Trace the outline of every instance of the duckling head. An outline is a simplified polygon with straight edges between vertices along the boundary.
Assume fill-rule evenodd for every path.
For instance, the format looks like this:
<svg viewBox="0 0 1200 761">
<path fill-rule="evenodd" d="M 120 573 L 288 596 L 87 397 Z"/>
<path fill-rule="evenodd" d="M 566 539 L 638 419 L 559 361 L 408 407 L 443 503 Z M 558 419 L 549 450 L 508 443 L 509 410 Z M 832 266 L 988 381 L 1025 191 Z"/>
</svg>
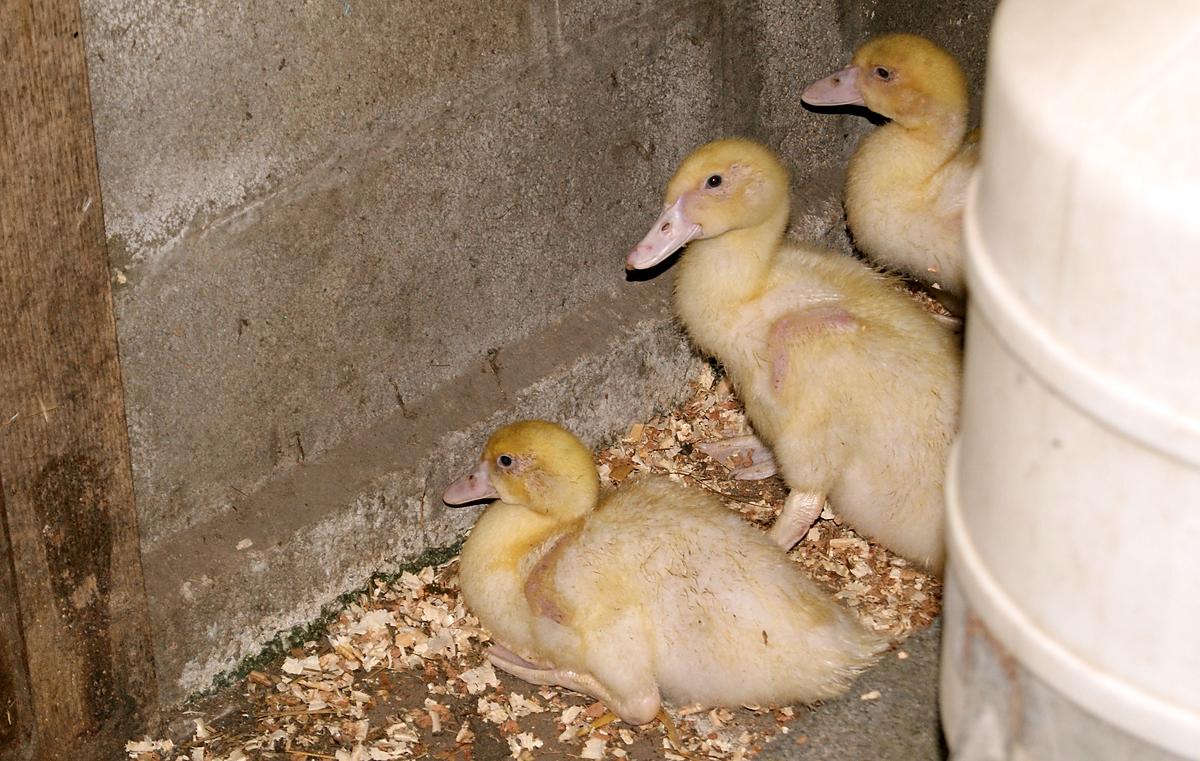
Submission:
<svg viewBox="0 0 1200 761">
<path fill-rule="evenodd" d="M 735 230 L 763 227 L 778 228 L 776 237 L 781 237 L 787 224 L 788 206 L 788 173 L 776 156 L 763 145 L 744 139 L 726 139 L 708 143 L 691 153 L 683 162 L 669 183 L 666 191 L 663 211 L 648 234 L 626 258 L 626 268 L 630 270 L 646 269 L 659 263 L 690 241 L 714 238 Z"/>
<path fill-rule="evenodd" d="M 456 505 L 496 498 L 509 505 L 521 506 L 555 520 L 568 521 L 587 513 L 596 505 L 599 497 L 599 477 L 590 452 L 574 435 L 559 425 L 540 420 L 515 422 L 498 430 L 490 437 L 474 470 L 460 478 L 446 489 L 442 499 L 448 504 Z"/>
<path fill-rule="evenodd" d="M 808 86 L 801 96 L 804 102 L 816 106 L 861 105 L 907 128 L 917 128 L 938 123 L 950 116 L 964 118 L 969 106 L 966 78 L 959 64 L 951 54 L 925 38 L 911 34 L 895 33 L 872 38 L 857 50 L 850 66 Z"/>
</svg>

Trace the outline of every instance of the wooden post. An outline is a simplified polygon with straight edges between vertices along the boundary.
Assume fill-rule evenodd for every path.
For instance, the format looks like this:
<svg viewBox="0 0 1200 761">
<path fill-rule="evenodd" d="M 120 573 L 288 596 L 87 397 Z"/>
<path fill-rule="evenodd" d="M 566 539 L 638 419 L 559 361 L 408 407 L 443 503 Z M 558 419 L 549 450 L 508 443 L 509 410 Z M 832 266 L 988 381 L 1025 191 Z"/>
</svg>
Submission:
<svg viewBox="0 0 1200 761">
<path fill-rule="evenodd" d="M 76 0 L 0 0 L 0 325 L 0 498 L 6 531 L 0 547 L 0 621 L 0 697 L 13 701 L 16 730 L 0 734 L 0 757 L 48 759 L 119 759 L 124 745 L 154 714 L 156 693 L 114 322 L 80 13 Z"/>
<path fill-rule="evenodd" d="M 23 638 L 14 571 L 4 510 L 3 488 L 0 484 L 0 758 L 24 761 L 32 758 L 34 729 Z"/>
</svg>

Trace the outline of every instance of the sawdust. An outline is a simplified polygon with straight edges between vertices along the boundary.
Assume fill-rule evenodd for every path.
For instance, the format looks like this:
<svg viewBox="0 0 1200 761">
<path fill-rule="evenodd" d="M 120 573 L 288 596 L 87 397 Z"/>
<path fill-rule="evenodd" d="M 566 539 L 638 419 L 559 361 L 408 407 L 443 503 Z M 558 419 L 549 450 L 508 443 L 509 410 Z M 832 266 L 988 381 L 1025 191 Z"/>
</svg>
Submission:
<svg viewBox="0 0 1200 761">
<path fill-rule="evenodd" d="M 322 639 L 308 642 L 268 669 L 252 672 L 241 685 L 189 707 L 195 729 L 187 739 L 130 741 L 126 751 L 135 761 L 235 761 L 258 758 L 382 761 L 389 759 L 491 759 L 566 756 L 589 759 L 740 759 L 755 755 L 769 739 L 792 732 L 788 725 L 806 707 L 713 709 L 672 705 L 668 711 L 678 729 L 680 748 L 669 740 L 661 723 L 636 728 L 615 722 L 593 727 L 605 712 L 603 705 L 575 693 L 527 684 L 495 671 L 483 655 L 490 637 L 460 600 L 456 560 L 377 584 L 339 615 Z M 637 472 L 652 471 L 720 495 L 725 504 L 755 525 L 769 526 L 788 491 L 778 476 L 758 481 L 732 481 L 726 468 L 700 452 L 696 444 L 746 433 L 750 430 L 726 379 L 706 367 L 687 401 L 665 415 L 632 426 L 624 437 L 597 456 L 603 481 L 614 486 Z M 941 584 L 881 547 L 862 539 L 826 510 L 790 556 L 818 582 L 852 609 L 866 625 L 898 641 L 933 622 L 940 608 Z M 860 699 L 878 700 L 878 693 L 866 693 Z"/>
</svg>

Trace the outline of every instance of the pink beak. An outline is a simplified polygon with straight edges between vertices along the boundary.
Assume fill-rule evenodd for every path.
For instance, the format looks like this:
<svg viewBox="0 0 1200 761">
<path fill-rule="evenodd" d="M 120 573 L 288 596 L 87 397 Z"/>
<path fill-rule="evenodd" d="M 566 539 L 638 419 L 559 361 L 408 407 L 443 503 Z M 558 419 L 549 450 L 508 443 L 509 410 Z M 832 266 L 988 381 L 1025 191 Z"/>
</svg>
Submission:
<svg viewBox="0 0 1200 761">
<path fill-rule="evenodd" d="M 688 219 L 683 207 L 686 193 L 679 197 L 674 203 L 666 207 L 648 234 L 634 248 L 626 258 L 626 270 L 638 270 L 650 268 L 662 261 L 691 240 L 701 237 L 702 228 Z"/>
<path fill-rule="evenodd" d="M 827 77 L 812 83 L 803 91 L 801 98 L 806 103 L 817 106 L 865 105 L 862 94 L 857 83 L 859 74 L 857 66 L 850 66 Z"/>
<path fill-rule="evenodd" d="M 490 481 L 488 473 L 488 463 L 481 460 L 471 472 L 461 477 L 448 486 L 443 495 L 443 500 L 446 504 L 456 506 L 487 499 L 494 499 L 500 496 Z"/>
</svg>

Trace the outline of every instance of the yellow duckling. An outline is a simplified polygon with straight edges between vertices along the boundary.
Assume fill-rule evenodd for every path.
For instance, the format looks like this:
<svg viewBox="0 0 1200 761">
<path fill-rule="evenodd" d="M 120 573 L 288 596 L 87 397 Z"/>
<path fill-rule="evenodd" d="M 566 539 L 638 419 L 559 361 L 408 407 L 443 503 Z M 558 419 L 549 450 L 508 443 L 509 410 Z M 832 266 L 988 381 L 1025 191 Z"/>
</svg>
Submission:
<svg viewBox="0 0 1200 761">
<path fill-rule="evenodd" d="M 884 645 L 803 575 L 776 546 L 709 495 L 655 477 L 638 480 L 603 498 L 591 453 L 567 430 L 546 421 L 523 421 L 498 429 L 487 443 L 477 467 L 447 488 L 443 499 L 451 505 L 498 497 L 474 526 L 461 554 L 460 579 L 465 602 L 498 642 L 487 654 L 494 665 L 532 683 L 562 686 L 600 699 L 620 718 L 635 725 L 649 722 L 659 714 L 661 700 L 717 706 L 811 702 L 839 694 Z"/>
<path fill-rule="evenodd" d="M 645 270 L 691 241 L 678 266 L 674 304 L 678 315 L 697 346 L 723 363 L 744 403 L 751 424 L 773 450 L 779 468 L 792 491 L 770 534 L 785 549 L 803 537 L 829 497 L 835 510 L 855 529 L 936 573 L 943 563 L 943 472 L 958 419 L 960 359 L 956 337 L 884 276 L 851 257 L 797 247 L 783 238 L 789 215 L 788 174 L 771 151 L 748 140 L 722 140 L 703 146 L 686 158 L 668 185 L 663 214 L 627 258 L 627 268 Z"/>
<path fill-rule="evenodd" d="M 891 120 L 862 139 L 850 162 L 845 189 L 846 219 L 858 247 L 874 260 L 961 298 L 965 294 L 962 218 L 967 182 L 978 160 L 978 133 L 967 136 L 969 101 L 966 78 L 953 56 L 925 38 L 908 34 L 891 34 L 871 39 L 857 50 L 850 66 L 807 87 L 801 100 L 813 106 L 860 105 Z"/>
</svg>

